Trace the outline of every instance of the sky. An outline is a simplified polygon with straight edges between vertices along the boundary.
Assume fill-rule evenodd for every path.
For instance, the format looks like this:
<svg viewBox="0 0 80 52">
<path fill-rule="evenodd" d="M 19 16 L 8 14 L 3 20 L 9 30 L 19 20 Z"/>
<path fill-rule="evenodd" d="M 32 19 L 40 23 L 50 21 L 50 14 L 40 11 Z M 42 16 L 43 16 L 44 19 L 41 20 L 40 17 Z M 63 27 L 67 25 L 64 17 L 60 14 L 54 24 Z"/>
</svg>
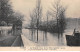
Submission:
<svg viewBox="0 0 80 52">
<path fill-rule="evenodd" d="M 20 12 L 25 16 L 24 19 L 25 19 L 24 24 L 28 23 L 30 19 L 29 15 L 33 10 L 36 6 L 36 0 L 9 0 L 13 3 L 11 4 L 13 8 L 13 10 L 14 10 L 18 12 Z M 78 17 L 76 18 L 80 17 L 80 0 L 61 0 L 61 3 L 62 5 L 67 7 L 66 14 L 66 16 L 71 18 L 75 18 Z M 52 4 L 54 4 L 54 0 L 41 0 L 41 4 L 43 9 L 43 16 L 45 16 L 46 12 L 47 11 L 51 9 L 52 8 Z"/>
</svg>

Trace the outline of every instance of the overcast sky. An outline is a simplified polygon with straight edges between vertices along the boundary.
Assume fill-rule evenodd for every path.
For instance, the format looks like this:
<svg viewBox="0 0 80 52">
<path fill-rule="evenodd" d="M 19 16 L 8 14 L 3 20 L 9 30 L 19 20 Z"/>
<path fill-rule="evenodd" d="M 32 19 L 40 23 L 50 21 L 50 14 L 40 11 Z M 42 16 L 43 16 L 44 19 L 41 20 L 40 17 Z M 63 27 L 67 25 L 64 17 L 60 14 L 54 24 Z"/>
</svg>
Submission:
<svg viewBox="0 0 80 52">
<path fill-rule="evenodd" d="M 12 4 L 14 10 L 18 11 L 25 15 L 26 22 L 23 23 L 26 23 L 30 20 L 29 15 L 29 14 L 36 6 L 36 0 L 11 0 Z M 66 16 L 69 17 L 75 17 L 73 18 L 78 17 L 80 17 L 80 0 L 62 0 L 61 3 L 65 6 L 67 6 Z M 54 3 L 54 0 L 41 0 L 41 3 L 43 4 L 41 4 L 43 8 L 43 13 L 44 15 L 42 16 L 45 16 L 46 11 L 50 9 L 51 7 L 52 9 L 52 3 Z"/>
</svg>

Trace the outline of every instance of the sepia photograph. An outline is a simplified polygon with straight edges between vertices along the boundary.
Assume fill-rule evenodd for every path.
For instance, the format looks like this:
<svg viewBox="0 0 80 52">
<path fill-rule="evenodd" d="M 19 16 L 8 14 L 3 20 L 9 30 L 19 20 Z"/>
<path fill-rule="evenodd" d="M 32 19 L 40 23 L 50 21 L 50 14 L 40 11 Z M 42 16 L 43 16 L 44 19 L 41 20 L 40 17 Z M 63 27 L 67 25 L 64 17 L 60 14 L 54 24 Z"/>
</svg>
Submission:
<svg viewBox="0 0 80 52">
<path fill-rule="evenodd" d="M 61 47 L 59 46 L 68 47 L 79 47 L 80 45 L 80 0 L 0 0 L 0 47 L 31 47 L 29 46 L 35 47 L 33 46 L 41 47 L 41 46 L 45 47 L 50 46 L 55 47 L 53 46 Z"/>
</svg>

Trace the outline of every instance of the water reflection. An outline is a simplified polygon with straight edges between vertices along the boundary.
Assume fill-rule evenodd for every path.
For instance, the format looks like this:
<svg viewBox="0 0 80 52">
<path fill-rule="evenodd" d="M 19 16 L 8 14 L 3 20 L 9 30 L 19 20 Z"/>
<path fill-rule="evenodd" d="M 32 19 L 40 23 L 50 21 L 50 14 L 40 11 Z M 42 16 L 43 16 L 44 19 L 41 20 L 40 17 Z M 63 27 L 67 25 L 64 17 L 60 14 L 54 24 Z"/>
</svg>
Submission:
<svg viewBox="0 0 80 52">
<path fill-rule="evenodd" d="M 47 32 L 45 30 L 43 33 L 43 45 L 46 46 L 47 44 Z"/>
<path fill-rule="evenodd" d="M 39 38 L 38 43 L 37 40 L 37 33 L 35 32 L 38 32 L 34 29 L 29 29 L 30 40 L 32 41 L 40 44 L 45 46 L 46 44 L 47 46 L 47 32 L 45 31 L 39 31 L 39 33 L 38 40 Z"/>
<path fill-rule="evenodd" d="M 34 28 L 33 30 L 29 29 L 24 29 L 22 30 L 24 35 L 25 35 L 26 38 L 35 43 L 37 43 L 41 46 L 61 46 L 59 45 L 64 46 L 64 44 L 61 44 L 65 42 L 64 39 L 65 39 L 65 35 L 62 37 L 61 38 L 62 41 L 60 41 L 60 39 L 58 43 L 58 36 L 56 33 L 51 33 L 44 31 L 40 31 L 39 29 L 38 39 L 38 43 L 37 40 L 37 33 L 35 32 L 37 32 Z M 61 42 L 61 43 L 60 44 L 60 42 Z"/>
</svg>

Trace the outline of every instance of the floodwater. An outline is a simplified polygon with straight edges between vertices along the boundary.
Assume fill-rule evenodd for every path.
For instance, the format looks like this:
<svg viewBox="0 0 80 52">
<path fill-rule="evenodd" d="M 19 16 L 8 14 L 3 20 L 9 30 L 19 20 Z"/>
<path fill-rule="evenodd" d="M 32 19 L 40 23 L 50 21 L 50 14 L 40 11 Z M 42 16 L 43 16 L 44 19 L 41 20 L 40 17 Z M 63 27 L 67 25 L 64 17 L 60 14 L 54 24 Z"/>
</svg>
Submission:
<svg viewBox="0 0 80 52">
<path fill-rule="evenodd" d="M 22 30 L 24 35 L 25 35 L 26 38 L 35 43 L 37 43 L 42 46 L 67 46 L 66 39 L 66 35 L 72 35 L 75 28 L 77 29 L 75 30 L 80 32 L 80 25 L 78 21 L 76 20 L 69 20 L 71 21 L 67 22 L 67 25 L 64 33 L 63 36 L 58 39 L 58 35 L 54 33 L 47 32 L 41 31 L 39 31 L 38 36 L 38 43 L 37 40 L 37 34 L 36 30 L 33 30 L 33 31 L 29 29 L 24 29 Z"/>
<path fill-rule="evenodd" d="M 66 46 L 66 42 L 65 38 L 66 40 L 65 35 L 61 37 L 58 39 L 58 35 L 56 33 L 52 33 L 41 31 L 39 29 L 38 36 L 38 43 L 37 40 L 37 31 L 35 30 L 33 30 L 33 32 L 29 29 L 24 29 L 22 30 L 25 37 L 31 41 L 35 43 L 37 43 L 41 46 Z"/>
</svg>

